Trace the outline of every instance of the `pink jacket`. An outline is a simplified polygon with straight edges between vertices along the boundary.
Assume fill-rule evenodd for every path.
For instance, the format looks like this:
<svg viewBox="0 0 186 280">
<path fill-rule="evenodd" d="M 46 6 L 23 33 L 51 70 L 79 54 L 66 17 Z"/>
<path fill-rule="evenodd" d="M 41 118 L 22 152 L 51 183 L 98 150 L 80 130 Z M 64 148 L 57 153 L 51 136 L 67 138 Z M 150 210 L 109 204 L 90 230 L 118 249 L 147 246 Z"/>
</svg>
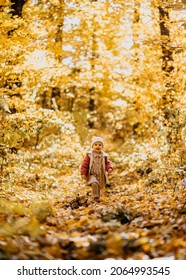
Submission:
<svg viewBox="0 0 186 280">
<path fill-rule="evenodd" d="M 92 166 L 93 160 L 93 151 L 91 150 L 92 151 L 88 152 L 84 159 L 80 169 L 81 175 L 85 175 L 87 179 L 87 181 L 89 180 L 90 176 L 90 171 Z M 105 174 L 106 180 L 107 178 L 107 173 L 109 169 L 113 169 L 113 167 L 111 163 L 108 159 L 108 154 L 104 152 L 102 152 L 103 154 L 103 166 Z"/>
</svg>

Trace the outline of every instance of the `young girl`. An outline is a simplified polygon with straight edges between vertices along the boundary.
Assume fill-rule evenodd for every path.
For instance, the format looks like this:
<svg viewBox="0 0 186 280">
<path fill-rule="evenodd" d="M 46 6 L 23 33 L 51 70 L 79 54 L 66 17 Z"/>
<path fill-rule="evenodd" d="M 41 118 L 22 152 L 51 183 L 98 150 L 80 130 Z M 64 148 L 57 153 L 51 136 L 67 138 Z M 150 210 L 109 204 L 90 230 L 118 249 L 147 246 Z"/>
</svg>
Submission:
<svg viewBox="0 0 186 280">
<path fill-rule="evenodd" d="M 82 179 L 86 180 L 86 184 L 91 186 L 92 187 L 92 191 L 93 197 L 95 201 L 99 201 L 100 194 L 100 190 L 104 188 L 107 182 L 109 173 L 112 172 L 113 168 L 109 160 L 108 159 L 108 154 L 103 151 L 102 151 L 104 144 L 103 139 L 100 137 L 94 137 L 92 138 L 92 142 L 91 144 L 92 148 L 87 154 L 83 161 L 82 165 L 81 166 L 81 175 Z"/>
</svg>

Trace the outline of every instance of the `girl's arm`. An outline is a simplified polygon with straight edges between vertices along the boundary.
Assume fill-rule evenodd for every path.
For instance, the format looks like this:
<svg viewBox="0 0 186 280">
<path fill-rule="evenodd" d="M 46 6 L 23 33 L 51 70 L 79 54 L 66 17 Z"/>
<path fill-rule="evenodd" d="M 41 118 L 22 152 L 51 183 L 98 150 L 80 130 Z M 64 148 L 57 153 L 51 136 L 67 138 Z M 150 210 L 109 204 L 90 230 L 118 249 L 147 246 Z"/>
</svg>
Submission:
<svg viewBox="0 0 186 280">
<path fill-rule="evenodd" d="M 109 159 L 106 157 L 105 160 L 106 171 L 109 172 L 111 172 L 113 169 L 113 167 Z"/>
<path fill-rule="evenodd" d="M 83 161 L 83 163 L 82 163 L 80 171 L 81 175 L 87 175 L 89 167 L 90 157 L 87 155 L 89 154 L 87 154 Z"/>
</svg>

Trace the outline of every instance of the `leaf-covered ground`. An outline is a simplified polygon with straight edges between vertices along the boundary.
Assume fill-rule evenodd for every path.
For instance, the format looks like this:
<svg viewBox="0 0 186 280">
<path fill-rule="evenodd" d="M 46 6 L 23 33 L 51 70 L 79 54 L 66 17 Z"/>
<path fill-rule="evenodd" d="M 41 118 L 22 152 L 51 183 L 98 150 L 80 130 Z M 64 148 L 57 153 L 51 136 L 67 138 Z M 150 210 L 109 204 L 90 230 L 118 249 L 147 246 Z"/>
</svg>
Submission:
<svg viewBox="0 0 186 280">
<path fill-rule="evenodd" d="M 164 184 L 157 179 L 157 172 L 154 166 L 149 167 L 144 159 L 140 162 L 137 158 L 135 163 L 130 153 L 123 158 L 118 150 L 110 149 L 110 156 L 115 168 L 110 178 L 111 182 L 110 187 L 105 189 L 100 202 L 93 204 L 91 196 L 91 189 L 82 182 L 79 175 L 79 166 L 84 155 L 85 151 L 75 136 L 60 138 L 56 135 L 49 135 L 35 148 L 23 148 L 17 153 L 9 156 L 9 163 L 6 168 L 6 176 L 1 177 L 0 198 L 0 259 L 76 259 L 81 260 L 90 259 L 151 259 L 155 258 L 178 259 L 186 259 L 186 193 L 183 185 Z"/>
</svg>

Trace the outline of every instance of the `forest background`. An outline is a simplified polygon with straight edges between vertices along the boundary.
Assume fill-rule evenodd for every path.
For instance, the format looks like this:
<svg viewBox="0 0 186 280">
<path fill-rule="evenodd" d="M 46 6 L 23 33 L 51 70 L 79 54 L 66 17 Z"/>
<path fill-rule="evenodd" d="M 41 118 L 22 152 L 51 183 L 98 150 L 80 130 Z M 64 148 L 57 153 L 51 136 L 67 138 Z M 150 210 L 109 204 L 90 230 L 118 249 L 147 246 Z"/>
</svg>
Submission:
<svg viewBox="0 0 186 280">
<path fill-rule="evenodd" d="M 186 259 L 186 225 L 185 221 L 186 155 L 185 139 L 186 133 L 185 57 L 186 41 L 186 1 L 161 0 L 115 0 L 20 0 L 16 1 L 0 0 L 0 108 L 1 112 L 0 137 L 0 259 L 150 259 L 159 258 Z M 106 141 L 105 149 L 114 165 L 114 171 L 110 177 L 111 185 L 104 192 L 101 202 L 96 205 L 91 203 L 90 190 L 81 180 L 79 173 L 79 167 L 86 152 L 90 147 L 90 138 L 95 135 L 101 135 Z"/>
</svg>

